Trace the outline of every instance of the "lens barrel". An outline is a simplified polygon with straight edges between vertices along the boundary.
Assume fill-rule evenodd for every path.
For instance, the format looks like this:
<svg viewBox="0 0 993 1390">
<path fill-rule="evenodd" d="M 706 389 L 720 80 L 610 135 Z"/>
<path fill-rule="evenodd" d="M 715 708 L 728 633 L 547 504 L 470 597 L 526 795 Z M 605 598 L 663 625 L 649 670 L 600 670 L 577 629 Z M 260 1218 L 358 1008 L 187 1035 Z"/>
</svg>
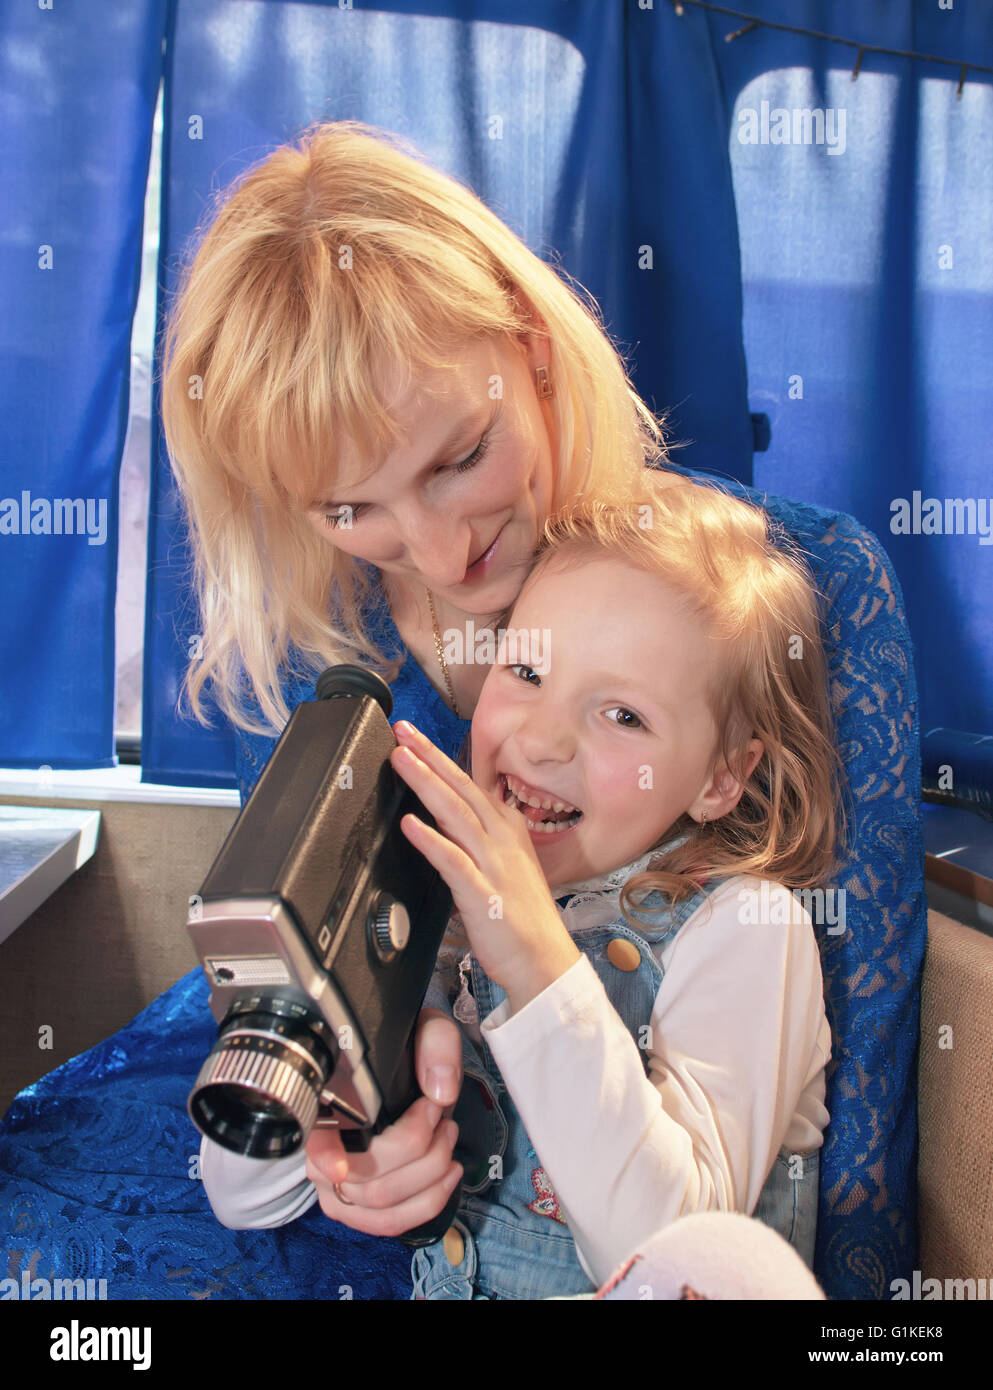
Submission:
<svg viewBox="0 0 993 1390">
<path fill-rule="evenodd" d="M 251 999 L 235 1001 L 222 1022 L 216 1042 L 199 1073 L 188 1102 L 189 1115 L 202 1133 L 222 1146 L 245 1157 L 272 1158 L 293 1154 L 306 1142 L 318 1115 L 320 1096 L 337 1063 L 338 1047 L 331 1030 L 321 1017 L 297 1001 L 278 996 L 254 994 Z"/>
</svg>

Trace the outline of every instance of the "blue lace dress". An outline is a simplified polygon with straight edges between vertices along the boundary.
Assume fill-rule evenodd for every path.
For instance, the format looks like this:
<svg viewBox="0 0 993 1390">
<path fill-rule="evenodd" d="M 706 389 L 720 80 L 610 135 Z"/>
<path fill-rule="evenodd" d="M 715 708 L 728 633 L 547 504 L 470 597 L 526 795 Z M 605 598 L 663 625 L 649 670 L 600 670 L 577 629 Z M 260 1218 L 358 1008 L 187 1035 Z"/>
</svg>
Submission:
<svg viewBox="0 0 993 1390">
<path fill-rule="evenodd" d="M 916 1263 L 916 1056 L 920 979 L 926 935 L 920 800 L 919 733 L 912 651 L 897 580 L 878 541 L 849 516 L 725 484 L 763 504 L 805 550 L 829 605 L 826 632 L 833 702 L 851 790 L 854 832 L 851 852 L 837 882 L 847 893 L 847 931 L 821 939 L 827 1010 L 835 1044 L 825 1097 L 831 1120 L 821 1158 L 821 1183 L 815 1273 L 830 1298 L 888 1298 L 891 1280 L 911 1277 Z M 326 1219 L 318 1205 L 287 1227 L 264 1231 L 230 1231 L 216 1222 L 198 1177 L 199 1137 L 184 1108 L 190 1088 L 217 1034 L 199 966 L 153 1002 L 120 1032 L 36 1081 L 17 1096 L 0 1125 L 0 1279 L 104 1279 L 109 1299 L 408 1299 L 411 1293 L 410 1250 L 398 1241 L 368 1237 Z M 469 726 L 449 710 L 414 660 L 408 658 L 394 683 L 392 721 L 409 718 L 453 758 Z M 237 776 L 243 803 L 262 770 L 276 740 L 238 733 Z M 284 687 L 290 708 L 313 695 L 313 683 L 288 674 Z M 404 649 L 384 603 L 373 612 L 388 648 Z"/>
</svg>

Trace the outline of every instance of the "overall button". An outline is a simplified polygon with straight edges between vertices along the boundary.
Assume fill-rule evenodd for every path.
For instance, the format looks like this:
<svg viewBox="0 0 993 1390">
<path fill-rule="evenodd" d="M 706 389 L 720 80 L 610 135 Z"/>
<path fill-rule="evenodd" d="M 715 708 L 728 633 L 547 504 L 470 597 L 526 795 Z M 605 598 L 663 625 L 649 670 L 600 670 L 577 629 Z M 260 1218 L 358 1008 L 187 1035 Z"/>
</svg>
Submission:
<svg viewBox="0 0 993 1390">
<path fill-rule="evenodd" d="M 465 1252 L 464 1240 L 456 1226 L 452 1225 L 446 1233 L 443 1239 L 443 1250 L 450 1265 L 454 1267 L 461 1265 Z"/>
<path fill-rule="evenodd" d="M 611 940 L 608 944 L 606 954 L 611 963 L 620 970 L 629 972 L 638 969 L 642 961 L 641 953 L 636 945 L 626 938 L 619 937 Z"/>
</svg>

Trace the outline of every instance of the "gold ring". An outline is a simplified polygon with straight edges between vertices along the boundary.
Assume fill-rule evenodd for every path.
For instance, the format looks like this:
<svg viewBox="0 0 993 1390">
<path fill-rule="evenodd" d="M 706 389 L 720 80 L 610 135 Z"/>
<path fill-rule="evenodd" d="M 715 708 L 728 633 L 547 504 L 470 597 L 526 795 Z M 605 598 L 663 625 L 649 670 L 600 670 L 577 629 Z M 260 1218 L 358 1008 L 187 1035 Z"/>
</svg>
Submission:
<svg viewBox="0 0 993 1390">
<path fill-rule="evenodd" d="M 338 1182 L 333 1184 L 333 1185 L 337 1199 L 344 1205 L 354 1205 L 354 1203 L 342 1196 Z"/>
</svg>

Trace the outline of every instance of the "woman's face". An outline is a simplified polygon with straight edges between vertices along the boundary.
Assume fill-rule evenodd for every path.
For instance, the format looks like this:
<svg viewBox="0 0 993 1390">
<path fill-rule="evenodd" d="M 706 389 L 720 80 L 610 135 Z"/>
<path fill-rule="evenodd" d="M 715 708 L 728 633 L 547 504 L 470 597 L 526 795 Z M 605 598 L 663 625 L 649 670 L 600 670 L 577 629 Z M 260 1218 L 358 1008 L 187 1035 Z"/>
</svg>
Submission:
<svg viewBox="0 0 993 1390">
<path fill-rule="evenodd" d="M 477 784 L 502 803 L 508 789 L 541 801 L 562 802 L 583 814 L 568 829 L 531 829 L 531 840 L 551 888 L 615 870 L 643 855 L 687 810 L 695 820 L 723 815 L 739 798 L 726 770 L 717 766 L 718 738 L 709 693 L 722 676 L 722 648 L 667 584 L 608 555 L 564 567 L 553 561 L 527 585 L 509 621 L 507 643 L 487 676 L 472 721 L 472 777 Z M 531 810 L 526 817 L 535 822 L 551 812 Z"/>
<path fill-rule="evenodd" d="M 513 603 L 531 567 L 533 550 L 551 505 L 556 438 L 550 401 L 538 399 L 533 367 L 548 363 L 547 341 L 531 335 L 517 350 L 490 338 L 466 348 L 454 373 L 432 372 L 415 381 L 391 402 L 391 414 L 407 437 L 369 478 L 357 482 L 367 467 L 352 449 L 345 452 L 340 480 L 307 513 L 330 543 L 371 563 L 400 582 L 423 585 L 466 614 L 498 613 Z"/>
</svg>

